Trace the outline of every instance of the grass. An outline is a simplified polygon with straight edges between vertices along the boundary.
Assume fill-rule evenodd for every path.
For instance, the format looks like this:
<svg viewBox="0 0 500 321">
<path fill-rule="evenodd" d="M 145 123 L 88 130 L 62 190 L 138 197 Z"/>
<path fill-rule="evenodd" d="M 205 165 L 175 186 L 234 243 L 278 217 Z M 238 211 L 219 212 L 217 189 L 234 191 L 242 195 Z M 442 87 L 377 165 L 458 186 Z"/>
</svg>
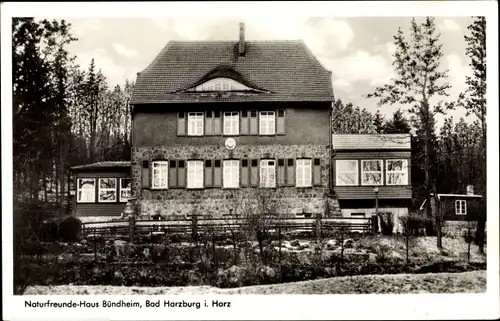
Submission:
<svg viewBox="0 0 500 321">
<path fill-rule="evenodd" d="M 58 286 L 30 286 L 24 294 L 29 295 L 155 295 L 193 295 L 216 294 L 363 294 L 374 293 L 399 294 L 422 293 L 480 293 L 486 291 L 486 271 L 473 271 L 475 272 L 453 273 L 405 274 L 387 275 L 375 275 L 331 278 L 327 279 L 280 284 L 253 286 L 229 289 L 223 289 L 207 286 L 167 287 L 131 287 L 109 286 L 70 286 L 66 285 Z"/>
</svg>

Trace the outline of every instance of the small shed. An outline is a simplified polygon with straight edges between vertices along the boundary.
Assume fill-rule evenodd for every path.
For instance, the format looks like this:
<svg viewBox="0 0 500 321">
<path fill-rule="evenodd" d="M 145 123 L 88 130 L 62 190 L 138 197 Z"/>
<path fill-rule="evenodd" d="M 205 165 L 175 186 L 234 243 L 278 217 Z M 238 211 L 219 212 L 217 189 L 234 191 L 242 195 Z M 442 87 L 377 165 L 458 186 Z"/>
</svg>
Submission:
<svg viewBox="0 0 500 321">
<path fill-rule="evenodd" d="M 71 168 L 73 175 L 75 189 L 72 192 L 73 214 L 83 221 L 105 220 L 120 217 L 128 198 L 131 196 L 131 166 L 130 161 L 109 161 L 77 166 Z"/>
</svg>

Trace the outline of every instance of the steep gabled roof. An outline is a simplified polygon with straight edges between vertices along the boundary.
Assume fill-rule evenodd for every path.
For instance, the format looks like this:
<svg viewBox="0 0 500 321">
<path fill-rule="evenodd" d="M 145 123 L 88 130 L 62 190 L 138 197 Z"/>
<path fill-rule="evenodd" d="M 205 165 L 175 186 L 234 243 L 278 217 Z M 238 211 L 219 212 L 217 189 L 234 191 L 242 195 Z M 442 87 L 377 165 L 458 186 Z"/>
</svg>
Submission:
<svg viewBox="0 0 500 321">
<path fill-rule="evenodd" d="M 225 101 L 231 102 L 248 101 L 333 101 L 333 92 L 330 72 L 323 67 L 302 41 L 249 41 L 245 43 L 246 48 L 244 57 L 240 57 L 238 53 L 238 42 L 232 41 L 190 42 L 170 41 L 148 67 L 138 74 L 132 98 L 131 104 L 202 102 Z M 233 79 L 263 91 L 251 94 L 227 95 L 211 95 L 185 92 L 184 90 L 211 77 L 218 72 L 223 76 L 239 75 L 240 79 Z"/>
<path fill-rule="evenodd" d="M 332 140 L 333 150 L 385 150 L 389 149 L 402 150 L 411 150 L 411 143 L 410 134 L 332 134 Z"/>
</svg>

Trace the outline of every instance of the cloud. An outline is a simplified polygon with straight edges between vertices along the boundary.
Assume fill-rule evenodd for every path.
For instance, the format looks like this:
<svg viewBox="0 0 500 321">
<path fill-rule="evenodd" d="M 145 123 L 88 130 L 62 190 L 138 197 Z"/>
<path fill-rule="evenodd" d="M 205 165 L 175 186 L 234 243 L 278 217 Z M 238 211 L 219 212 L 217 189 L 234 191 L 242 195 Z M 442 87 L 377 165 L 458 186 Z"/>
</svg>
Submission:
<svg viewBox="0 0 500 321">
<path fill-rule="evenodd" d="M 329 56 L 344 52 L 347 50 L 354 39 L 355 35 L 351 26 L 345 21 L 334 18 L 316 18 L 307 20 L 302 36 L 304 41 L 317 56 Z"/>
<path fill-rule="evenodd" d="M 77 57 L 76 61 L 82 69 L 87 70 L 93 57 L 95 62 L 96 70 L 100 69 L 105 76 L 109 87 L 112 88 L 117 85 L 123 86 L 126 79 L 133 80 L 135 81 L 137 68 L 134 66 L 129 66 L 125 67 L 117 64 L 108 54 L 105 49 L 101 48 L 97 48 L 97 49 L 87 52 L 80 53 Z"/>
<path fill-rule="evenodd" d="M 348 81 L 344 79 L 340 78 L 339 78 L 332 82 L 334 83 L 332 84 L 334 89 L 340 89 L 347 92 L 351 92 L 353 88 L 352 89 L 352 84 Z"/>
<path fill-rule="evenodd" d="M 456 31 L 460 29 L 460 26 L 452 19 L 447 18 L 443 19 L 442 23 L 438 24 L 439 29 L 442 31 Z"/>
<path fill-rule="evenodd" d="M 113 43 L 112 45 L 116 52 L 120 55 L 124 56 L 128 58 L 134 57 L 138 55 L 137 51 L 133 50 L 135 49 L 128 48 L 125 46 L 121 44 L 117 43 Z"/>
</svg>

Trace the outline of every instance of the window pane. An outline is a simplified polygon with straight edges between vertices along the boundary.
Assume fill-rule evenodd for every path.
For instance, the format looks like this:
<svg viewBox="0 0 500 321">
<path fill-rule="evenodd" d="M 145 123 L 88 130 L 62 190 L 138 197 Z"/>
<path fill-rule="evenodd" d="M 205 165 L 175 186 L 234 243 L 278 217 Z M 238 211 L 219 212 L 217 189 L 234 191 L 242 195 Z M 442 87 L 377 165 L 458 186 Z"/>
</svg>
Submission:
<svg viewBox="0 0 500 321">
<path fill-rule="evenodd" d="M 387 160 L 386 171 L 386 180 L 387 185 L 408 185 L 408 160 Z"/>
<path fill-rule="evenodd" d="M 77 201 L 80 202 L 95 202 L 95 179 L 84 178 L 80 179 L 79 177 L 77 184 L 78 193 L 77 194 Z"/>
<path fill-rule="evenodd" d="M 187 166 L 187 187 L 190 188 L 202 188 L 203 186 L 203 161 L 199 160 L 201 161 L 188 161 Z"/>
<path fill-rule="evenodd" d="M 224 112 L 224 126 L 223 124 L 224 131 L 224 135 L 238 135 L 239 133 L 239 119 L 238 112 Z"/>
<path fill-rule="evenodd" d="M 234 188 L 239 187 L 239 161 L 237 160 L 224 160 L 223 165 L 223 186 L 227 188 Z"/>
<path fill-rule="evenodd" d="M 311 166 L 311 160 L 309 159 L 300 159 L 296 161 L 296 186 L 299 187 L 306 187 L 311 186 L 312 177 Z"/>
<path fill-rule="evenodd" d="M 153 180 L 152 178 L 153 184 L 152 188 L 167 188 L 168 186 L 168 161 L 155 161 L 157 162 L 153 162 Z"/>
<path fill-rule="evenodd" d="M 362 160 L 362 185 L 382 185 L 382 160 Z"/>
<path fill-rule="evenodd" d="M 117 194 L 116 185 L 116 178 L 103 178 L 99 179 L 99 202 L 112 202 L 116 201 Z"/>
<path fill-rule="evenodd" d="M 204 120 L 203 113 L 204 112 L 192 112 L 188 113 L 188 135 L 200 136 L 203 135 Z"/>
</svg>

